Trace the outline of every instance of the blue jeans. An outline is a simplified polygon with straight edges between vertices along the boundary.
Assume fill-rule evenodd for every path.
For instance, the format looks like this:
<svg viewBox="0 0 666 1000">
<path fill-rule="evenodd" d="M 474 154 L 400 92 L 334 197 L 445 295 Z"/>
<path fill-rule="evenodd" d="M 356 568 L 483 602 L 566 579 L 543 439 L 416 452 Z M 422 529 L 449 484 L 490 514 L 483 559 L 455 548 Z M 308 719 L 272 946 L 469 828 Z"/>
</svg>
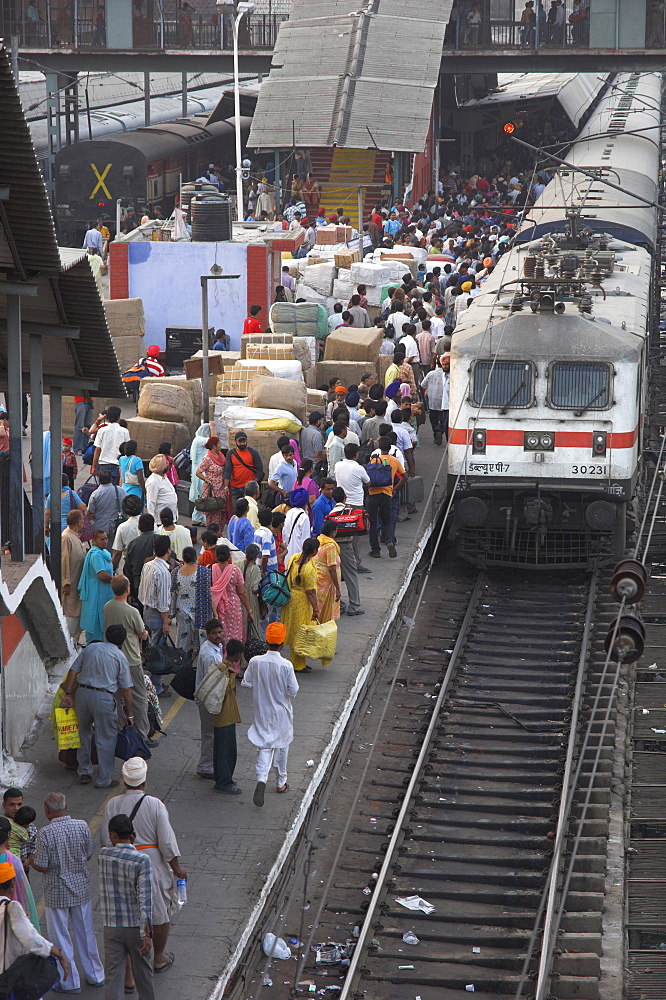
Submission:
<svg viewBox="0 0 666 1000">
<path fill-rule="evenodd" d="M 89 443 L 88 437 L 82 433 L 83 427 L 89 427 L 93 421 L 94 417 L 94 413 L 92 404 L 85 402 L 79 402 L 74 405 L 75 418 L 73 448 L 74 452 L 84 452 Z"/>
<path fill-rule="evenodd" d="M 97 471 L 99 473 L 105 471 L 110 473 L 112 478 L 112 484 L 118 486 L 120 485 L 120 475 L 119 466 L 112 464 L 103 465 L 99 464 Z"/>
</svg>

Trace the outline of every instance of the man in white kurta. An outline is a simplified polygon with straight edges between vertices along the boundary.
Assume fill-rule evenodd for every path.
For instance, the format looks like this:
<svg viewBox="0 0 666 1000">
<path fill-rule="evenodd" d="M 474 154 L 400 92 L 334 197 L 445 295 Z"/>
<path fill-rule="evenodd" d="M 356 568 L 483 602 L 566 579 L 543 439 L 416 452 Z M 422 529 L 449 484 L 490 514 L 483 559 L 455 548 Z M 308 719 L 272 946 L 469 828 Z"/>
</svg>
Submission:
<svg viewBox="0 0 666 1000">
<path fill-rule="evenodd" d="M 101 828 L 101 842 L 103 847 L 112 847 L 108 831 L 108 822 L 114 815 L 125 814 L 131 818 L 136 836 L 134 847 L 148 855 L 152 864 L 152 901 L 154 964 L 155 971 L 160 972 L 173 963 L 173 955 L 165 951 L 170 925 L 170 915 L 174 900 L 174 883 L 176 878 L 187 878 L 186 873 L 179 863 L 180 852 L 166 807 L 160 799 L 146 793 L 147 764 L 142 758 L 134 757 L 125 762 L 122 768 L 124 792 L 111 798 L 107 803 Z"/>
<path fill-rule="evenodd" d="M 288 748 L 293 739 L 293 710 L 292 701 L 299 689 L 292 663 L 283 657 L 280 652 L 286 636 L 286 627 L 280 622 L 273 622 L 266 627 L 267 654 L 251 658 L 241 684 L 253 690 L 254 721 L 248 732 L 249 740 L 259 748 L 256 765 L 257 782 L 253 798 L 255 806 L 263 806 L 265 789 L 271 765 L 277 768 L 277 791 L 282 793 L 288 790 L 287 775 Z"/>
</svg>

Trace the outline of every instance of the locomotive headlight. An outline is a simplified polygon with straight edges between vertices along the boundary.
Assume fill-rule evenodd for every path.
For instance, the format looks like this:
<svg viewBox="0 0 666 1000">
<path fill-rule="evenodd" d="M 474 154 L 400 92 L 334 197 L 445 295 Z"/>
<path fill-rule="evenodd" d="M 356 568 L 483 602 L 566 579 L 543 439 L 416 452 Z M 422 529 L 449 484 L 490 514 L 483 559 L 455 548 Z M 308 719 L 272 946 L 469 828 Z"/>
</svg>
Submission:
<svg viewBox="0 0 666 1000">
<path fill-rule="evenodd" d="M 539 442 L 541 450 L 548 451 L 552 451 L 554 448 L 554 435 L 551 433 L 542 433 L 539 438 Z"/>
<path fill-rule="evenodd" d="M 486 454 L 486 429 L 477 429 L 473 431 L 472 440 L 472 452 L 475 454 Z"/>
<path fill-rule="evenodd" d="M 535 433 L 526 432 L 524 441 L 524 445 L 525 449 L 532 450 L 536 450 L 539 446 L 539 435 Z"/>
<path fill-rule="evenodd" d="M 592 445 L 592 454 L 599 457 L 607 455 L 607 432 L 603 431 L 593 432 Z"/>
</svg>

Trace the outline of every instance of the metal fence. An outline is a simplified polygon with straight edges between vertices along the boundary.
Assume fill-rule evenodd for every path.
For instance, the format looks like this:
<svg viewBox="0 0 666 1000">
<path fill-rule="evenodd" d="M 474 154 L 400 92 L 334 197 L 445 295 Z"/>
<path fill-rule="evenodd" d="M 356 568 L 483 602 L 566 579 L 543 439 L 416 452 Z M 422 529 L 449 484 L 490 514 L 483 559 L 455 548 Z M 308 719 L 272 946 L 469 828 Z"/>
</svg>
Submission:
<svg viewBox="0 0 666 1000">
<path fill-rule="evenodd" d="M 103 49 L 115 47 L 112 39 L 107 38 L 106 11 L 112 0 L 77 0 L 36 0 L 26 3 L 22 0 L 0 0 L 0 37 L 9 38 L 16 35 L 20 48 L 48 48 Z M 233 50 L 232 20 L 228 15 L 221 16 L 213 0 L 198 0 L 196 8 L 178 0 L 132 0 L 132 49 Z M 288 18 L 292 0 L 258 0 L 256 12 L 242 18 L 239 30 L 239 48 L 246 51 L 273 49 L 280 23 Z"/>
<path fill-rule="evenodd" d="M 461 50 L 488 49 L 509 50 L 590 48 L 591 24 L 593 25 L 592 47 L 664 49 L 666 42 L 666 5 L 660 0 L 648 0 L 645 14 L 637 14 L 643 20 L 639 25 L 629 3 L 622 4 L 614 15 L 595 10 L 590 12 L 589 0 L 561 0 L 560 4 L 547 0 L 533 0 L 530 6 L 522 0 L 458 0 L 454 7 L 445 37 L 445 47 Z M 599 21 L 600 27 L 596 41 L 594 30 L 595 18 Z M 623 41 L 631 35 L 631 42 Z"/>
</svg>

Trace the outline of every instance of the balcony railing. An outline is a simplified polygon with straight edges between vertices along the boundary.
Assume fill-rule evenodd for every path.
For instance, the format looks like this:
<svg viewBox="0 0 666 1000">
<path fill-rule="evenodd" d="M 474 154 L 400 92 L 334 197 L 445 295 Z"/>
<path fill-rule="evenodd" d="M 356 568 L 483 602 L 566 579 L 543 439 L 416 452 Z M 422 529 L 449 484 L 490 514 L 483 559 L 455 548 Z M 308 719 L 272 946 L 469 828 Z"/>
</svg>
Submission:
<svg viewBox="0 0 666 1000">
<path fill-rule="evenodd" d="M 666 8 L 662 2 L 647 0 L 646 12 L 637 15 L 636 7 L 630 3 L 619 3 L 614 12 L 609 12 L 608 5 L 594 0 L 565 0 L 554 7 L 550 0 L 536 0 L 529 11 L 526 5 L 519 19 L 511 16 L 521 5 L 513 0 L 459 0 L 446 30 L 445 48 L 461 51 L 488 50 L 506 51 L 599 49 L 604 50 L 632 49 L 663 50 L 666 46 Z"/>
<path fill-rule="evenodd" d="M 187 5 L 164 2 L 162 11 L 157 0 L 133 0 L 131 33 L 124 27 L 121 38 L 110 24 L 107 31 L 106 8 L 104 2 L 96 5 L 81 0 L 75 5 L 69 0 L 44 0 L 33 5 L 26 5 L 20 0 L 0 0 L 0 37 L 7 39 L 16 35 L 20 49 L 95 49 L 220 50 L 230 52 L 233 47 L 231 19 L 227 16 L 220 16 L 211 0 L 198 4 L 199 10 L 190 10 Z M 288 11 L 247 14 L 240 23 L 239 44 L 241 51 L 270 50 L 274 47 L 280 23 L 288 18 Z M 284 6 L 276 2 L 275 7 Z"/>
</svg>

